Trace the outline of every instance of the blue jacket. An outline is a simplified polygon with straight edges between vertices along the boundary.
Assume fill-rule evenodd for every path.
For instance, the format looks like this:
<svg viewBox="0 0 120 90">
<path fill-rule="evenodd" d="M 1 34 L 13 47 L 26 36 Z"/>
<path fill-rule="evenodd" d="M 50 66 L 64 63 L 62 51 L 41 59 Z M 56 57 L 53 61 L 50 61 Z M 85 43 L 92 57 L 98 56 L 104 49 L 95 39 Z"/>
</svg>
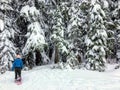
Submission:
<svg viewBox="0 0 120 90">
<path fill-rule="evenodd" d="M 17 67 L 18 67 L 22 69 L 23 68 L 23 64 L 22 59 L 18 58 L 16 59 L 15 59 L 13 63 L 12 70 L 13 70 Z"/>
</svg>

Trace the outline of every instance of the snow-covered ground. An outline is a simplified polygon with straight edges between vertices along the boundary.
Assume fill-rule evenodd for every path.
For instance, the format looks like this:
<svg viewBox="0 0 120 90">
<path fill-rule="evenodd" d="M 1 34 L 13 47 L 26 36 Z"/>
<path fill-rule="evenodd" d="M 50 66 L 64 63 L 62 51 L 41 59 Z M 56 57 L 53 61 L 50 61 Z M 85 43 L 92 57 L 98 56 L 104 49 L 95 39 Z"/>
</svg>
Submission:
<svg viewBox="0 0 120 90">
<path fill-rule="evenodd" d="M 32 70 L 28 71 L 22 71 L 22 75 L 23 81 L 22 85 L 16 85 L 14 82 L 14 72 L 10 71 L 8 71 L 4 74 L 0 75 L 0 90 L 120 90 L 120 69 L 114 70 L 113 69 L 113 65 L 109 65 L 108 70 L 107 68 L 106 72 L 99 72 L 95 71 L 81 70 L 78 69 L 74 70 L 69 70 L 53 69 L 49 68 L 52 66 L 45 66 L 37 67 Z"/>
</svg>

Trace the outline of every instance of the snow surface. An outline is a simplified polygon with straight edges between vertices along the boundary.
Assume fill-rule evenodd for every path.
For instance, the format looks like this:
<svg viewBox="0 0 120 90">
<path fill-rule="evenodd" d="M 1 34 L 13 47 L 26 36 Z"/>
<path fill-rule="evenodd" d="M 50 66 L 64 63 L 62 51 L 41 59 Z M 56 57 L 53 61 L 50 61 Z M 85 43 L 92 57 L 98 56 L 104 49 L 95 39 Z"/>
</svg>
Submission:
<svg viewBox="0 0 120 90">
<path fill-rule="evenodd" d="M 120 90 L 120 69 L 115 70 L 113 69 L 113 65 L 109 65 L 109 66 L 106 72 L 98 72 L 94 71 L 82 70 L 78 69 L 72 70 L 64 69 L 66 70 L 57 69 L 53 69 L 49 68 L 52 66 L 45 66 L 37 67 L 32 70 L 28 71 L 22 71 L 23 82 L 21 86 L 20 84 L 19 86 L 14 83 L 14 72 L 10 71 L 8 71 L 4 74 L 0 75 L 0 90 Z"/>
</svg>

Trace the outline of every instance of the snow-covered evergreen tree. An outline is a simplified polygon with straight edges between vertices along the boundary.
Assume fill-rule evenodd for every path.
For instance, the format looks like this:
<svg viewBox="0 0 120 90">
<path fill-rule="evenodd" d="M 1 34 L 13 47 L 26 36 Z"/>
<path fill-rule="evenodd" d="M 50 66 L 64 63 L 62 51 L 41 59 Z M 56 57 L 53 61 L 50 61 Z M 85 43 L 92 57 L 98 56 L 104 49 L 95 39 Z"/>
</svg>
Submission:
<svg viewBox="0 0 120 90">
<path fill-rule="evenodd" d="M 89 29 L 87 33 L 86 39 L 85 43 L 86 42 L 87 49 L 86 56 L 86 60 L 87 68 L 89 69 L 103 71 L 105 67 L 106 57 L 105 59 L 106 54 L 107 38 L 106 27 L 105 29 L 104 22 L 105 14 L 101 7 L 99 3 L 100 3 L 99 0 L 91 0 L 90 2 L 89 17 L 88 16 L 89 21 L 88 23 Z"/>
<path fill-rule="evenodd" d="M 48 45 L 46 49 L 45 47 L 45 52 L 51 61 L 49 62 L 52 63 L 53 61 L 52 57 L 55 55 L 53 55 L 54 51 L 53 53 L 54 49 L 53 44 L 50 38 L 53 24 L 54 13 L 55 9 L 54 11 L 55 7 L 54 9 L 55 5 L 54 5 L 52 0 L 45 0 L 47 1 L 41 0 L 35 0 L 35 5 L 37 9 L 38 9 L 42 16 L 42 18 L 41 18 L 43 21 L 42 28 L 43 26 L 44 30 L 46 41 Z"/>
<path fill-rule="evenodd" d="M 31 51 L 34 56 L 33 62 L 35 66 L 37 59 L 37 57 L 35 57 L 36 54 L 38 51 L 39 55 L 43 55 L 42 56 L 39 61 L 41 60 L 42 62 L 42 64 L 48 63 L 48 59 L 49 60 L 46 55 L 44 49 L 45 46 L 47 46 L 45 38 L 44 31 L 42 27 L 42 16 L 39 11 L 40 10 L 37 10 L 33 2 L 33 5 L 32 6 L 26 5 L 21 9 L 21 16 L 24 16 L 30 24 L 28 26 L 27 30 L 28 30 L 26 35 L 27 39 L 27 41 L 23 50 L 23 53 L 26 55 L 28 55 L 29 51 L 30 53 Z M 39 65 L 40 62 L 37 63 Z M 36 51 L 37 49 L 37 52 Z"/>
<path fill-rule="evenodd" d="M 14 35 L 15 33 L 13 25 L 14 26 L 13 24 L 12 26 L 14 19 L 14 14 L 15 16 L 14 9 L 9 5 L 11 4 L 11 0 L 3 0 L 1 1 L 0 2 L 0 17 L 1 15 L 0 24 L 0 28 L 1 26 L 0 31 L 0 72 L 2 73 L 6 71 L 6 70 L 10 70 L 12 66 L 12 61 L 14 60 L 16 48 L 15 48 L 13 40 L 14 40 Z"/>
<path fill-rule="evenodd" d="M 61 5 L 58 5 L 56 6 L 56 10 L 54 14 L 54 24 L 52 28 L 52 32 L 51 39 L 52 40 L 55 47 L 55 53 L 56 59 L 55 57 L 56 60 L 55 61 L 56 63 L 60 61 L 65 62 L 67 61 L 63 61 L 62 56 L 68 53 L 67 46 L 68 43 L 67 42 L 65 39 L 65 35 L 64 37 L 65 33 L 65 28 L 63 20 L 62 12 L 60 8 L 61 8 L 61 7 L 63 3 L 61 3 Z"/>
<path fill-rule="evenodd" d="M 113 1 L 115 0 L 113 0 L 109 0 L 112 2 L 110 4 L 112 9 L 111 10 L 111 14 L 110 12 L 111 16 L 111 19 L 113 23 L 114 27 L 113 29 L 115 38 L 115 42 L 114 46 L 115 54 L 114 52 L 115 56 L 117 52 L 117 49 L 120 49 L 120 44 L 119 46 L 120 42 L 120 38 L 119 40 L 120 36 L 120 14 L 119 16 L 120 12 L 120 1 L 118 0 Z"/>
<path fill-rule="evenodd" d="M 81 3 L 77 0 L 73 0 L 75 1 L 72 1 L 72 3 L 69 9 L 69 14 L 68 14 L 70 18 L 70 20 L 68 24 L 68 31 L 67 29 L 68 35 L 68 39 L 69 43 L 70 43 L 68 47 L 69 47 L 69 54 L 67 59 L 68 59 L 67 61 L 72 67 L 78 65 L 80 62 L 81 64 L 81 51 L 82 39 L 81 35 L 82 37 L 82 33 L 81 28 L 80 29 L 82 23 L 81 22 L 82 18 L 79 17 L 81 13 L 80 6 Z"/>
<path fill-rule="evenodd" d="M 112 62 L 110 60 L 111 58 L 115 58 L 116 55 L 114 54 L 116 53 L 115 46 L 116 46 L 115 43 L 116 42 L 115 38 L 116 34 L 115 36 L 116 26 L 114 22 L 115 17 L 113 17 L 113 13 L 112 13 L 116 7 L 116 1 L 112 0 L 106 0 L 104 1 L 103 2 L 103 8 L 106 14 L 106 19 L 107 17 L 105 24 L 107 25 L 105 25 L 107 29 L 108 39 L 107 40 L 107 44 L 108 50 L 107 48 L 107 53 L 106 57 L 108 58 L 108 62 Z"/>
<path fill-rule="evenodd" d="M 108 34 L 107 45 L 108 49 L 107 50 L 107 56 L 106 56 L 108 59 L 107 58 L 108 62 L 113 62 L 111 63 L 116 62 L 116 59 L 113 58 L 117 58 L 116 55 L 117 57 L 116 53 L 117 55 L 117 51 L 119 47 L 119 14 L 118 16 L 119 10 L 119 0 L 103 0 L 105 1 L 100 0 L 103 2 L 103 9 L 105 10 L 106 16 L 107 18 L 105 24 L 106 22 L 107 34 Z M 112 58 L 113 59 L 115 60 L 113 61 L 111 61 Z"/>
</svg>

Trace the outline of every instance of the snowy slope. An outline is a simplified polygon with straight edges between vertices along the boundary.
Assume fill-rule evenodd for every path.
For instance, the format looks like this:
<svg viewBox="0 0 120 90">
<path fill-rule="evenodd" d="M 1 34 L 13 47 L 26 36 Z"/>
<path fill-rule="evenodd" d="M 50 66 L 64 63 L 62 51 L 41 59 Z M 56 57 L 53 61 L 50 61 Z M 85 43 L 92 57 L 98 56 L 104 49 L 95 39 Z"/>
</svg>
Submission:
<svg viewBox="0 0 120 90">
<path fill-rule="evenodd" d="M 120 90 L 120 71 L 119 69 L 115 71 L 111 69 L 112 70 L 108 70 L 105 72 L 98 72 L 94 71 L 80 70 L 65 70 L 55 69 L 51 69 L 47 66 L 48 67 L 43 66 L 41 67 L 37 67 L 32 70 L 28 71 L 22 71 L 23 80 L 23 84 L 18 86 L 14 82 L 14 72 L 11 72 L 9 71 L 4 74 L 0 75 L 0 90 Z"/>
</svg>

